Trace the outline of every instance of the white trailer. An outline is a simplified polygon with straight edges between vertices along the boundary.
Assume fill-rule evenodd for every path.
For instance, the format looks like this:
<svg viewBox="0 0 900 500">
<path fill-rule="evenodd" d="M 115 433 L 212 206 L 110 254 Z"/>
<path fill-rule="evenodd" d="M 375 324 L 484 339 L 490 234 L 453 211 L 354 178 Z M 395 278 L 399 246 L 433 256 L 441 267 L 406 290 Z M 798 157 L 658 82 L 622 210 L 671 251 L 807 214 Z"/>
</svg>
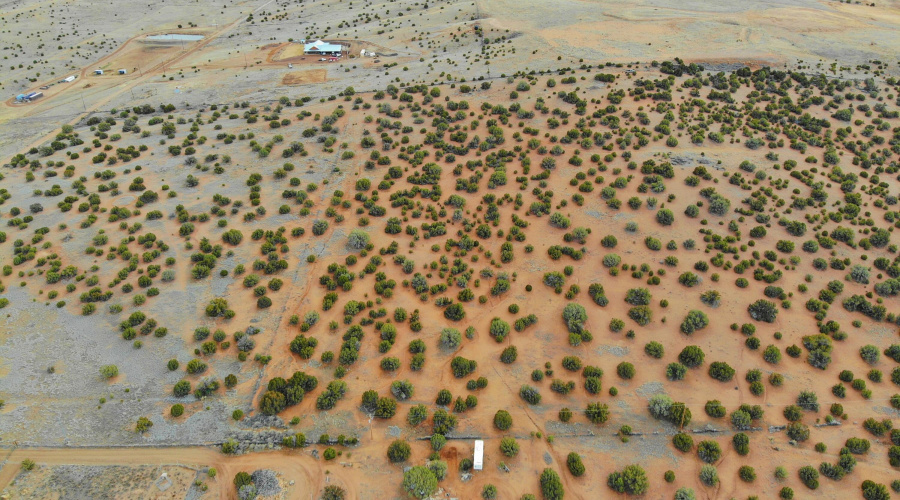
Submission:
<svg viewBox="0 0 900 500">
<path fill-rule="evenodd" d="M 474 445 L 474 455 L 473 466 L 474 470 L 479 470 L 479 471 L 483 469 L 483 463 L 484 441 L 482 440 L 475 440 Z"/>
</svg>

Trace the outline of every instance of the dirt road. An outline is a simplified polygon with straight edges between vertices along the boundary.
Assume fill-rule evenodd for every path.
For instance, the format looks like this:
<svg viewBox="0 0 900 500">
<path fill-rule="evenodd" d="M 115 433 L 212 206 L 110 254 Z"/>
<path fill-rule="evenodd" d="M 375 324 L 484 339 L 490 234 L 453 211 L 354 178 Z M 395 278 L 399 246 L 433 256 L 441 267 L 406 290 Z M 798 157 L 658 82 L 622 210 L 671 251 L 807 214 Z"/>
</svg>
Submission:
<svg viewBox="0 0 900 500">
<path fill-rule="evenodd" d="M 115 98 L 156 77 L 166 68 L 190 56 L 210 43 L 217 38 L 230 31 L 241 24 L 247 17 L 245 12 L 229 23 L 206 35 L 204 39 L 192 43 L 190 48 L 167 60 L 159 63 L 152 67 L 144 69 L 141 75 L 133 77 L 110 89 L 103 89 L 108 95 L 89 106 L 85 106 L 83 112 L 66 123 L 73 125 L 90 113 L 101 108 Z M 148 33 L 144 33 L 128 40 L 112 53 L 89 65 L 83 67 L 78 73 L 82 81 L 89 71 L 118 54 L 126 46 L 136 39 L 145 37 Z M 25 148 L 26 150 L 44 143 L 51 137 L 55 135 L 57 130 L 45 136 L 41 137 Z M 269 0 L 257 7 L 252 9 L 251 13 L 256 13 L 276 0 Z M 40 110 L 36 108 L 26 112 L 24 116 L 31 116 Z M 10 99 L 4 104 L 11 107 L 14 99 Z M 59 94 L 47 98 L 44 102 L 59 95 Z M 159 33 L 172 31 L 168 30 Z"/>
</svg>

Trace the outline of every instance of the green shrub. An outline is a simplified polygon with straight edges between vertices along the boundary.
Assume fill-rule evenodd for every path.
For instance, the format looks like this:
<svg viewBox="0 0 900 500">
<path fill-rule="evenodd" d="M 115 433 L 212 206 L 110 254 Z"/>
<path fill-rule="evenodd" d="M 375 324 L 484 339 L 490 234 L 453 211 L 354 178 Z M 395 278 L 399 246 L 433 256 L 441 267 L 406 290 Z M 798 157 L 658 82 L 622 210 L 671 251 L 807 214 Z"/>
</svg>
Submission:
<svg viewBox="0 0 900 500">
<path fill-rule="evenodd" d="M 687 373 L 688 369 L 686 366 L 680 363 L 671 363 L 666 366 L 666 376 L 668 380 L 673 381 L 678 381 L 683 380 Z"/>
<path fill-rule="evenodd" d="M 573 476 L 578 477 L 582 476 L 585 472 L 585 467 L 581 459 L 580 455 L 574 452 L 570 452 L 567 457 L 567 466 L 569 470 Z"/>
<path fill-rule="evenodd" d="M 761 299 L 748 306 L 748 311 L 754 320 L 770 323 L 774 322 L 777 316 L 777 308 L 774 303 L 766 300 Z"/>
<path fill-rule="evenodd" d="M 726 382 L 731 381 L 736 371 L 725 362 L 714 362 L 710 364 L 709 375 L 713 378 L 722 382 Z"/>
<path fill-rule="evenodd" d="M 409 458 L 411 451 L 410 445 L 405 441 L 399 440 L 395 440 L 388 446 L 387 456 L 392 463 L 397 463 L 405 461 Z"/>
<path fill-rule="evenodd" d="M 680 327 L 681 332 L 687 335 L 690 335 L 697 331 L 706 327 L 709 323 L 708 317 L 701 311 L 695 310 L 691 310 L 683 321 Z"/>
<path fill-rule="evenodd" d="M 493 421 L 496 428 L 502 431 L 508 430 L 512 425 L 512 418 L 510 414 L 505 410 L 498 410 L 495 415 Z"/>
<path fill-rule="evenodd" d="M 702 483 L 708 486 L 714 486 L 719 483 L 719 479 L 717 470 L 713 465 L 706 464 L 701 467 L 699 474 L 699 478 Z"/>
<path fill-rule="evenodd" d="M 745 465 L 739 468 L 739 476 L 741 480 L 748 483 L 752 483 L 756 478 L 755 468 Z"/>
<path fill-rule="evenodd" d="M 499 343 L 503 341 L 510 332 L 510 325 L 505 321 L 496 317 L 491 320 L 489 332 L 492 337 Z"/>
<path fill-rule="evenodd" d="M 563 500 L 564 496 L 564 490 L 562 482 L 558 474 L 553 469 L 545 468 L 541 474 L 539 479 L 541 490 L 544 500 Z"/>
<path fill-rule="evenodd" d="M 516 456 L 519 452 L 519 446 L 517 442 L 514 438 L 510 437 L 505 437 L 501 439 L 499 447 L 500 451 L 506 456 L 511 458 Z"/>
<path fill-rule="evenodd" d="M 693 447 L 693 441 L 692 437 L 688 434 L 681 432 L 674 436 L 672 441 L 675 448 L 682 452 L 689 452 Z"/>
<path fill-rule="evenodd" d="M 662 344 L 655 341 L 651 341 L 645 345 L 644 350 L 646 354 L 654 358 L 659 359 L 663 357 L 664 353 L 664 348 Z"/>
<path fill-rule="evenodd" d="M 626 362 L 621 362 L 617 367 L 617 373 L 622 379 L 629 380 L 633 378 L 636 372 L 636 370 L 633 364 Z"/>
<path fill-rule="evenodd" d="M 533 387 L 527 385 L 523 385 L 520 389 L 519 393 L 520 397 L 531 405 L 535 405 L 540 404 L 541 400 L 541 396 L 538 390 Z"/>
<path fill-rule="evenodd" d="M 810 489 L 814 490 L 818 488 L 819 484 L 819 472 L 814 468 L 810 466 L 803 466 L 798 471 L 798 476 L 803 484 Z"/>
<path fill-rule="evenodd" d="M 115 365 L 105 365 L 100 368 L 100 374 L 106 379 L 110 379 L 116 377 L 119 373 L 119 368 Z"/>
<path fill-rule="evenodd" d="M 718 461 L 721 457 L 721 448 L 717 442 L 710 440 L 703 440 L 698 445 L 698 456 L 702 461 L 710 464 Z"/>
<path fill-rule="evenodd" d="M 592 423 L 599 424 L 605 423 L 609 418 L 610 414 L 608 405 L 601 403 L 589 403 L 586 408 L 585 413 L 586 416 Z"/>
<path fill-rule="evenodd" d="M 500 356 L 500 361 L 506 364 L 510 364 L 516 361 L 517 357 L 517 348 L 514 346 L 509 346 L 503 350 Z"/>
<path fill-rule="evenodd" d="M 691 489 L 686 487 L 682 487 L 675 491 L 674 500 L 696 500 L 695 492 Z"/>
<path fill-rule="evenodd" d="M 720 401 L 716 400 L 711 400 L 706 403 L 705 408 L 706 413 L 711 417 L 716 418 L 721 418 L 725 416 L 726 412 L 725 408 Z"/>
<path fill-rule="evenodd" d="M 415 466 L 404 472 L 404 478 L 402 482 L 402 488 L 411 496 L 418 499 L 424 499 L 429 497 L 437 491 L 438 487 L 438 479 L 434 473 L 428 468 L 420 466 Z"/>
<path fill-rule="evenodd" d="M 749 439 L 748 435 L 742 432 L 739 432 L 734 435 L 732 439 L 733 445 L 737 453 L 742 456 L 746 456 L 749 452 Z"/>
<path fill-rule="evenodd" d="M 642 495 L 646 493 L 649 488 L 649 481 L 646 476 L 646 474 L 642 467 L 638 465 L 628 465 L 620 472 L 614 472 L 608 475 L 607 485 L 613 490 L 619 493 L 625 493 L 629 495 Z"/>
<path fill-rule="evenodd" d="M 704 363 L 705 354 L 700 347 L 693 345 L 688 345 L 679 354 L 678 358 L 680 363 L 690 368 L 695 368 L 700 366 Z"/>
</svg>

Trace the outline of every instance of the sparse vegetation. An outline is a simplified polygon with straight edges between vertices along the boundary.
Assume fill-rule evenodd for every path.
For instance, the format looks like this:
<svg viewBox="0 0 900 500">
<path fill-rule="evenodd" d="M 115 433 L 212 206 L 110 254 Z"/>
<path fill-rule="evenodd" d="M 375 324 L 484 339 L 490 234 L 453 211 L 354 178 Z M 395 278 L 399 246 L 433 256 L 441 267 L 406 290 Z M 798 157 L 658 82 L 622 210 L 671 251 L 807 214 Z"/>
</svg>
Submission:
<svg viewBox="0 0 900 500">
<path fill-rule="evenodd" d="M 34 147 L 9 155 L 0 174 L 0 307 L 12 322 L 28 320 L 9 335 L 11 374 L 43 373 L 16 379 L 8 400 L 48 410 L 28 417 L 45 426 L 59 391 L 37 391 L 82 372 L 77 356 L 60 363 L 58 334 L 95 347 L 102 336 L 102 352 L 92 354 L 106 390 L 83 406 L 73 385 L 73 411 L 91 413 L 98 429 L 133 429 L 132 439 L 168 439 L 172 425 L 193 436 L 220 408 L 234 429 L 277 426 L 287 450 L 311 445 L 333 466 L 353 455 L 366 419 L 380 419 L 394 437 L 373 438 L 381 451 L 375 460 L 404 466 L 402 488 L 413 498 L 429 498 L 447 476 L 446 451 L 471 455 L 452 440 L 458 427 L 476 435 L 495 427 L 486 460 L 518 477 L 534 443 L 566 447 L 566 441 L 535 430 L 529 445 L 526 413 L 558 415 L 556 426 L 613 426 L 624 447 L 658 437 L 641 427 L 640 412 L 669 427 L 672 445 L 682 459 L 701 463 L 697 484 L 678 469 L 678 480 L 697 488 L 750 483 L 760 498 L 793 498 L 796 487 L 848 495 L 840 480 L 864 457 L 866 472 L 900 465 L 900 433 L 879 408 L 900 408 L 900 346 L 881 333 L 899 325 L 900 266 L 891 233 L 900 225 L 896 67 L 872 57 L 855 68 L 821 61 L 714 72 L 681 60 L 618 62 L 580 61 L 559 54 L 558 63 L 524 61 L 520 33 L 479 21 L 478 5 L 351 5 L 325 20 L 303 22 L 304 38 L 352 37 L 355 50 L 388 44 L 396 54 L 351 54 L 327 66 L 284 73 L 284 86 L 327 72 L 327 80 L 295 88 L 318 96 L 210 104 L 195 91 L 207 84 L 212 61 L 193 53 L 191 66 L 170 64 L 172 55 L 142 54 L 144 75 L 119 79 L 125 91 L 107 95 L 112 80 L 95 74 L 80 110 L 54 72 L 89 64 L 105 67 L 143 42 L 109 47 L 110 38 L 66 31 L 53 39 L 25 22 L 36 14 L 24 7 L 0 18 L 19 40 L 8 47 L 1 86 L 13 95 L 46 86 L 45 109 L 41 101 L 8 105 L 11 119 L 1 137 Z M 278 59 L 302 49 L 269 28 L 297 20 L 300 6 L 275 5 L 240 15 L 243 28 L 205 34 L 232 56 L 214 66 L 223 76 L 241 58 L 245 86 L 270 73 L 269 62 L 316 65 L 315 59 Z M 564 449 L 566 469 L 544 469 L 533 489 L 546 499 L 563 499 L 563 471 L 572 497 L 598 497 L 591 456 Z M 604 475 L 614 493 L 696 498 L 690 487 L 652 485 L 640 462 Z M 779 482 L 796 472 L 799 482 L 779 484 L 753 431 L 783 424 L 784 432 L 771 432 L 772 445 L 795 458 L 796 449 L 822 457 L 819 464 L 774 469 Z M 178 85 L 178 104 L 148 103 L 139 88 Z M 321 498 L 345 498 L 353 469 L 324 472 L 343 485 L 327 484 Z M 245 471 L 234 477 L 238 499 L 264 495 L 262 484 Z M 218 438 L 223 454 L 253 453 L 241 430 Z M 881 478 L 855 478 L 864 499 L 890 498 Z M 7 413 L 6 439 L 33 442 L 15 409 Z M 142 385 L 141 376 L 164 363 L 170 375 L 162 389 Z M 691 434 L 692 409 L 728 434 Z M 311 410 L 330 423 L 328 433 L 307 444 Z M 134 412 L 134 402 L 175 398 L 154 413 Z M 74 120 L 46 137 L 29 137 L 47 123 Z M 506 491 L 500 483 L 475 485 L 484 499 Z M 843 448 L 828 440 L 829 424 L 845 429 Z M 763 402 L 789 400 L 763 420 Z M 134 7 L 134 22 L 162 15 Z M 853 6 L 878 18 L 881 4 Z M 668 394 L 712 394 L 675 402 Z M 459 458 L 460 472 L 473 468 L 470 457 Z M 227 78 L 214 86 L 228 101 Z M 78 441 L 96 430 L 65 433 Z M 718 396 L 718 391 L 740 391 L 741 398 Z M 428 435 L 428 443 L 395 429 Z M 383 483 L 395 488 L 399 469 Z"/>
</svg>

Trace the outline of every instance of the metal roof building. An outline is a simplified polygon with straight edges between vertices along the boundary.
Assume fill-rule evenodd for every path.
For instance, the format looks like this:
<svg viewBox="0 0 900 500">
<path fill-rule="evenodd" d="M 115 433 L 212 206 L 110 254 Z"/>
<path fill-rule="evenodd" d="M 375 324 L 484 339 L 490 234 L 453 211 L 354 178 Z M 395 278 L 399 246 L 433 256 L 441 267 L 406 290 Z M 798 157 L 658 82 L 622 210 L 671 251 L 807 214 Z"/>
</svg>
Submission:
<svg viewBox="0 0 900 500">
<path fill-rule="evenodd" d="M 313 42 L 304 44 L 304 52 L 307 54 L 317 54 L 340 55 L 343 50 L 343 46 L 339 44 L 333 44 L 324 42 L 321 40 L 317 40 Z"/>
</svg>

